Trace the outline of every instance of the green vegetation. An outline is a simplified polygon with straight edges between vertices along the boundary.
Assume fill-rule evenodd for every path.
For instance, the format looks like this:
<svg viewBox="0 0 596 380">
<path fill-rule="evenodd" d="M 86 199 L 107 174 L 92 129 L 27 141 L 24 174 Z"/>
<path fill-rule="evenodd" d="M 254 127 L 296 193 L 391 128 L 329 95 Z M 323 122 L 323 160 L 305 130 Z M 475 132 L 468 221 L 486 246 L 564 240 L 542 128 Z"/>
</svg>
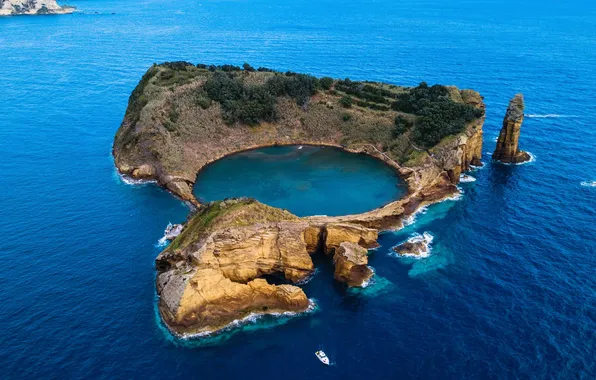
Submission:
<svg viewBox="0 0 596 380">
<path fill-rule="evenodd" d="M 145 87 L 149 82 L 159 71 L 156 65 L 153 65 L 143 76 L 140 81 L 131 94 L 129 98 L 127 111 L 125 117 L 133 124 L 137 122 L 140 116 L 140 113 L 143 108 L 148 102 L 148 100 L 144 93 Z"/>
<path fill-rule="evenodd" d="M 348 108 L 352 107 L 353 103 L 353 100 L 351 96 L 347 95 L 344 95 L 339 101 L 340 105 L 341 105 L 346 108 Z"/>
<path fill-rule="evenodd" d="M 263 67 L 256 69 L 246 62 L 243 66 L 194 64 L 180 61 L 151 66 L 131 95 L 125 121 L 117 136 L 118 145 L 125 146 L 139 142 L 138 126 L 146 129 L 144 136 L 151 146 L 166 146 L 167 150 L 138 149 L 135 154 L 160 158 L 165 164 L 175 168 L 183 158 L 183 152 L 174 145 L 190 136 L 203 135 L 205 144 L 227 139 L 240 146 L 244 135 L 251 133 L 295 139 L 311 139 L 315 141 L 330 141 L 345 145 L 372 144 L 400 163 L 412 161 L 441 141 L 464 130 L 466 124 L 481 116 L 483 111 L 465 103 L 464 98 L 477 105 L 481 100 L 477 94 L 439 85 L 429 86 L 424 82 L 412 89 L 374 82 L 359 82 L 348 79 L 336 80 L 329 77 L 317 78 L 313 76 L 291 72 L 282 73 Z M 264 122 L 271 123 L 258 129 L 244 129 Z M 167 134 L 167 139 L 160 136 L 160 130 Z"/>
<path fill-rule="evenodd" d="M 216 71 L 205 83 L 203 90 L 210 99 L 219 102 L 222 108 L 222 117 L 229 123 L 239 122 L 251 125 L 255 125 L 262 121 L 274 121 L 276 117 L 276 98 L 282 96 L 288 96 L 296 100 L 299 105 L 306 106 L 312 95 L 316 92 L 318 80 L 314 77 L 307 75 L 289 73 L 285 75 L 277 74 L 269 78 L 264 84 L 256 85 L 248 85 L 244 83 L 243 78 L 220 71 Z"/>
<path fill-rule="evenodd" d="M 447 136 L 459 133 L 464 129 L 466 124 L 474 119 L 482 116 L 483 111 L 470 105 L 453 101 L 447 87 L 439 85 L 429 86 L 423 82 L 418 86 L 398 95 L 396 101 L 392 104 L 392 108 L 403 113 L 413 114 L 417 116 L 412 135 L 413 142 L 424 147 L 432 147 Z M 404 125 L 396 121 L 397 128 L 404 129 Z"/>
<path fill-rule="evenodd" d="M 329 77 L 322 77 L 319 81 L 321 88 L 325 90 L 330 90 L 333 85 L 334 81 L 333 78 Z"/>
</svg>

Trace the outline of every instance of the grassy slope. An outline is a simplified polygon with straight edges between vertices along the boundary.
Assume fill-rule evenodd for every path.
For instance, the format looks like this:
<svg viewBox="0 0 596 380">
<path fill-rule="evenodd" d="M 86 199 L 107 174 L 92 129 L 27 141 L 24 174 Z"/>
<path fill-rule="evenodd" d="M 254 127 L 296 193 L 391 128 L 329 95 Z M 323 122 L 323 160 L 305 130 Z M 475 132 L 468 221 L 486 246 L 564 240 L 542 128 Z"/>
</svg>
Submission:
<svg viewBox="0 0 596 380">
<path fill-rule="evenodd" d="M 232 151 L 236 145 L 240 149 L 248 138 L 254 135 L 255 142 L 264 137 L 286 137 L 295 141 L 303 140 L 327 142 L 349 146 L 361 144 L 372 144 L 401 164 L 414 165 L 426 154 L 413 148 L 410 143 L 413 128 L 396 133 L 395 116 L 400 115 L 413 122 L 417 116 L 389 110 L 376 110 L 366 106 L 379 107 L 387 109 L 395 96 L 408 90 L 402 87 L 382 83 L 362 82 L 366 86 L 380 89 L 389 96 L 377 103 L 346 94 L 336 80 L 330 90 L 319 90 L 310 100 L 307 107 L 300 107 L 293 98 L 277 97 L 277 119 L 273 122 L 263 122 L 253 127 L 237 122 L 231 125 L 224 121 L 220 104 L 205 98 L 202 85 L 214 74 L 207 69 L 194 66 L 171 67 L 157 64 L 149 69 L 131 95 L 123 124 L 116 137 L 115 148 L 134 161 L 141 162 L 158 162 L 167 172 L 175 174 L 181 164 L 203 159 L 195 156 L 197 150 L 206 157 L 219 155 L 216 144 L 224 142 Z M 272 72 L 253 72 L 241 71 L 232 74 L 247 86 L 264 84 L 271 77 L 285 74 Z M 349 95 L 355 104 L 349 108 L 343 107 L 339 101 Z M 461 103 L 462 97 L 458 91 L 454 91 L 452 99 Z"/>
<path fill-rule="evenodd" d="M 172 251 L 185 248 L 191 244 L 199 241 L 211 232 L 220 227 L 225 227 L 248 226 L 257 223 L 264 223 L 284 221 L 299 221 L 298 217 L 284 210 L 265 205 L 253 199 L 247 198 L 241 198 L 222 201 L 211 202 L 201 209 L 194 215 L 190 219 L 182 233 L 170 244 L 166 250 Z"/>
</svg>

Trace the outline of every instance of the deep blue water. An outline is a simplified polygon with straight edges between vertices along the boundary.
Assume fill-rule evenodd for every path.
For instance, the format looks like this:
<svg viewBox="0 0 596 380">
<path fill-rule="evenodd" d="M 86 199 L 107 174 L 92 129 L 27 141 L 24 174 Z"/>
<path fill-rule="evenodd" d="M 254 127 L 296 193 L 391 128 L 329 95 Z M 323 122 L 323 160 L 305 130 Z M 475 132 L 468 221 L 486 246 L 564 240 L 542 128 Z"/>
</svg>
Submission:
<svg viewBox="0 0 596 380">
<path fill-rule="evenodd" d="M 596 324 L 596 187 L 580 186 L 582 181 L 596 181 L 596 92 L 596 5 L 591 1 L 436 0 L 250 1 L 97 1 L 71 0 L 86 13 L 53 17 L 0 18 L 0 211 L 0 259 L 0 378 L 282 378 L 286 379 L 323 378 L 596 378 Z M 188 211 L 184 205 L 153 185 L 137 187 L 122 183 L 114 170 L 109 148 L 123 116 L 129 94 L 150 63 L 180 59 L 217 64 L 250 62 L 253 66 L 413 85 L 422 80 L 475 88 L 486 97 L 485 152 L 492 151 L 507 102 L 518 90 L 526 94 L 527 114 L 559 117 L 527 117 L 522 133 L 521 146 L 536 155 L 536 162 L 519 166 L 494 165 L 485 157 L 486 166 L 474 174 L 478 181 L 463 185 L 463 198 L 432 207 L 405 231 L 384 234 L 370 261 L 376 270 L 376 283 L 362 291 L 349 291 L 333 282 L 329 262 L 318 262 L 319 272 L 304 290 L 319 303 L 313 314 L 285 321 L 266 320 L 204 342 L 179 343 L 164 334 L 155 315 L 154 259 L 159 250 L 155 245 L 167 223 L 183 221 Z M 389 256 L 390 247 L 416 233 L 429 231 L 434 237 L 431 257 L 416 261 Z M 336 365 L 324 369 L 313 354 L 321 344 Z"/>
<path fill-rule="evenodd" d="M 284 146 L 265 148 L 238 153 L 210 164 L 199 173 L 194 191 L 200 201 L 212 201 L 225 198 L 246 196 L 254 198 L 269 205 L 286 209 L 300 216 L 317 215 L 341 215 L 365 212 L 382 206 L 399 198 L 406 193 L 407 187 L 404 181 L 400 180 L 395 171 L 381 161 L 366 155 L 348 153 L 336 148 L 308 146 Z"/>
</svg>

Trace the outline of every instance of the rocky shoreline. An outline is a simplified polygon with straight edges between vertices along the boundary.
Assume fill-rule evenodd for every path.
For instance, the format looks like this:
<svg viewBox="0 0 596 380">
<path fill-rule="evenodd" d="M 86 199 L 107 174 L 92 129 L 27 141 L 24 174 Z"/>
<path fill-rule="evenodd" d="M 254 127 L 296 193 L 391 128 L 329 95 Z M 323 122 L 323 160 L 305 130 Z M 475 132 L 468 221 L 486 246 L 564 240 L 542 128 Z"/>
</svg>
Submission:
<svg viewBox="0 0 596 380">
<path fill-rule="evenodd" d="M 46 15 L 69 14 L 73 13 L 77 8 L 70 6 L 59 6 L 55 0 L 0 0 L 0 16 L 29 15 Z"/>
<path fill-rule="evenodd" d="M 473 91 L 442 87 L 406 89 L 382 84 L 360 86 L 370 92 L 360 96 L 372 98 L 381 103 L 388 99 L 396 99 L 398 103 L 410 94 L 440 92 L 437 105 L 480 111 L 458 133 L 446 136 L 432 146 L 420 147 L 412 142 L 419 132 L 416 122 L 406 121 L 407 128 L 403 128 L 403 119 L 416 120 L 416 116 L 398 111 L 379 111 L 380 104 L 364 107 L 340 107 L 346 98 L 333 89 L 316 91 L 302 107 L 283 97 L 277 99 L 277 122 L 261 122 L 255 126 L 224 123 L 218 104 L 205 107 L 187 103 L 187 96 L 197 96 L 213 74 L 178 64 L 186 75 L 197 75 L 189 81 L 162 88 L 160 76 L 183 75 L 156 65 L 149 70 L 131 97 L 125 119 L 115 138 L 113 153 L 118 171 L 135 179 L 155 180 L 176 196 L 194 206 L 195 210 L 170 244 L 156 259 L 159 312 L 165 324 L 176 336 L 195 336 L 219 331 L 231 323 L 253 315 L 306 311 L 312 303 L 298 284 L 311 276 L 315 269 L 310 255 L 326 253 L 335 265 L 334 278 L 351 286 L 362 286 L 374 274 L 368 266 L 367 250 L 376 247 L 378 232 L 402 227 L 405 220 L 422 207 L 456 195 L 461 173 L 481 164 L 484 105 L 480 96 Z M 201 205 L 192 193 L 197 173 L 209 163 L 241 151 L 276 145 L 312 145 L 336 147 L 352 153 L 368 154 L 390 165 L 407 183 L 408 193 L 401 199 L 365 213 L 333 217 L 315 216 L 300 218 L 284 210 L 271 207 L 250 199 L 228 200 Z M 280 74 L 267 73 L 265 77 L 246 71 L 234 74 L 242 81 L 269 81 Z M 372 125 L 382 127 L 385 142 L 371 138 L 373 131 L 361 133 Z M 269 284 L 265 276 L 282 275 L 288 283 L 280 285 Z M 333 123 L 321 126 L 318 119 L 334 119 Z M 347 81 L 334 81 L 339 90 Z M 381 94 L 387 98 L 374 98 L 371 94 Z"/>
</svg>

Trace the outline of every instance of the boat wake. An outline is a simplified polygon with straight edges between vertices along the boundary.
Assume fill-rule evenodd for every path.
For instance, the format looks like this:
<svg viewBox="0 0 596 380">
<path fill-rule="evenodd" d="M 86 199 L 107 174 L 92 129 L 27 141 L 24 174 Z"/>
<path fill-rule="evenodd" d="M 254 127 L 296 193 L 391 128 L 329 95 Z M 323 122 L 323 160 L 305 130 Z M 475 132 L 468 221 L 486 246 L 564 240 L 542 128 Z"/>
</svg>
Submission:
<svg viewBox="0 0 596 380">
<path fill-rule="evenodd" d="M 596 181 L 584 181 L 580 183 L 581 186 L 588 187 L 596 187 Z"/>
</svg>

